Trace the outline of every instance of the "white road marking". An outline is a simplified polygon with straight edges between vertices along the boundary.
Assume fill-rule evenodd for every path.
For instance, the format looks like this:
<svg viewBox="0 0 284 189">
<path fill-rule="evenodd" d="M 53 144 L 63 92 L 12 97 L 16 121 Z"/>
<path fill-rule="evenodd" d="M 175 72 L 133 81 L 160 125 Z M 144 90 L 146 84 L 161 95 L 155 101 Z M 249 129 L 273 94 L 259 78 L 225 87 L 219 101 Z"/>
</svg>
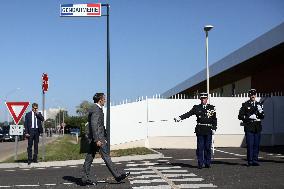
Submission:
<svg viewBox="0 0 284 189">
<path fill-rule="evenodd" d="M 187 161 L 191 161 L 196 159 L 178 159 L 176 160 Z"/>
<path fill-rule="evenodd" d="M 228 154 L 242 157 L 246 157 L 246 155 L 243 155 L 235 153 L 228 152 L 217 149 L 214 150 L 216 151 Z"/>
<path fill-rule="evenodd" d="M 195 181 L 202 181 L 205 179 L 201 178 L 184 178 L 180 179 L 171 179 L 169 180 L 179 182 L 186 181 L 192 182 Z"/>
<path fill-rule="evenodd" d="M 168 162 L 170 160 L 156 160 L 159 162 Z"/>
<path fill-rule="evenodd" d="M 123 170 L 130 171 L 135 171 L 148 170 L 151 168 L 147 167 L 149 168 L 145 167 L 147 168 L 141 168 L 137 167 L 139 168 L 131 168 L 125 169 Z"/>
<path fill-rule="evenodd" d="M 79 166 L 77 166 L 70 166 L 68 167 L 75 168 Z"/>
<path fill-rule="evenodd" d="M 164 175 L 161 173 L 163 172 L 161 172 L 154 167 L 151 167 L 151 169 L 165 181 L 170 185 L 172 189 L 179 189 L 179 187 L 178 187 L 169 179 Z"/>
<path fill-rule="evenodd" d="M 160 172 L 165 173 L 175 173 L 188 172 L 187 170 L 163 170 Z"/>
<path fill-rule="evenodd" d="M 31 169 L 19 169 L 22 170 L 29 171 Z"/>
<path fill-rule="evenodd" d="M 120 165 L 118 164 L 123 164 L 118 162 L 114 164 Z"/>
<path fill-rule="evenodd" d="M 43 185 L 50 186 L 56 186 L 56 184 L 45 184 Z"/>
<path fill-rule="evenodd" d="M 159 185 L 157 186 L 146 186 L 132 187 L 134 189 L 171 189 L 171 186 L 167 185 Z"/>
<path fill-rule="evenodd" d="M 198 176 L 192 173 L 188 173 L 190 174 L 163 174 L 167 177 L 187 177 L 187 176 L 191 177 Z"/>
<path fill-rule="evenodd" d="M 45 168 L 36 168 L 39 170 L 43 170 L 47 168 Z"/>
<path fill-rule="evenodd" d="M 274 157 L 280 158 L 284 158 L 284 156 L 277 155 L 277 156 Z"/>
<path fill-rule="evenodd" d="M 3 171 L 10 172 L 14 172 L 16 170 L 5 170 Z"/>
<path fill-rule="evenodd" d="M 153 174 L 155 172 L 153 171 L 142 171 L 138 172 L 131 172 L 131 174 Z"/>
<path fill-rule="evenodd" d="M 13 186 L 20 187 L 39 187 L 41 185 L 15 185 Z"/>
<path fill-rule="evenodd" d="M 11 188 L 13 186 L 0 186 L 0 188 Z"/>
<path fill-rule="evenodd" d="M 142 184 L 155 183 L 153 182 L 160 183 L 165 183 L 166 181 L 162 179 L 153 179 L 151 180 L 134 180 L 129 182 L 132 184 Z"/>
<path fill-rule="evenodd" d="M 62 167 L 60 167 L 53 167 L 51 168 L 58 169 Z"/>
<path fill-rule="evenodd" d="M 141 175 L 143 176 L 129 177 L 129 179 L 140 179 L 153 178 L 158 178 L 161 176 L 155 175 Z"/>
<path fill-rule="evenodd" d="M 174 169 L 179 169 L 182 167 L 178 166 L 175 166 L 171 167 L 155 167 L 156 169 L 161 170 Z"/>
<path fill-rule="evenodd" d="M 217 187 L 217 186 L 212 184 L 212 183 L 208 184 L 182 184 L 178 185 L 178 187 L 183 188 L 193 188 L 208 187 Z"/>
<path fill-rule="evenodd" d="M 74 183 L 63 183 L 61 184 L 68 185 L 72 185 Z"/>
</svg>

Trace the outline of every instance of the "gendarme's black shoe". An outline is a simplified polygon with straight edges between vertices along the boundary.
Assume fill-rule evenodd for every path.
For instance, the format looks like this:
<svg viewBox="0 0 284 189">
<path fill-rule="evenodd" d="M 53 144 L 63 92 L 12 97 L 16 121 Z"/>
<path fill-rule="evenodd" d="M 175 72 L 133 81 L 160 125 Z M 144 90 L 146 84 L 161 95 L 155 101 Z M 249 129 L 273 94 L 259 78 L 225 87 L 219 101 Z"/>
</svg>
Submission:
<svg viewBox="0 0 284 189">
<path fill-rule="evenodd" d="M 204 167 L 202 165 L 198 165 L 198 169 L 202 169 Z"/>
<path fill-rule="evenodd" d="M 205 165 L 205 168 L 211 168 L 211 165 Z"/>
<path fill-rule="evenodd" d="M 29 165 L 33 162 L 31 160 L 28 160 L 28 165 Z"/>
<path fill-rule="evenodd" d="M 34 163 L 38 163 L 38 160 L 36 159 L 33 160 Z"/>
<path fill-rule="evenodd" d="M 120 182 L 126 178 L 130 175 L 130 172 L 128 172 L 126 173 L 122 174 L 118 177 L 114 179 L 118 182 Z"/>
<path fill-rule="evenodd" d="M 260 166 L 260 164 L 256 162 L 254 162 L 253 161 L 252 166 Z"/>
<path fill-rule="evenodd" d="M 253 165 L 252 163 L 247 163 L 246 166 L 249 167 Z"/>
</svg>

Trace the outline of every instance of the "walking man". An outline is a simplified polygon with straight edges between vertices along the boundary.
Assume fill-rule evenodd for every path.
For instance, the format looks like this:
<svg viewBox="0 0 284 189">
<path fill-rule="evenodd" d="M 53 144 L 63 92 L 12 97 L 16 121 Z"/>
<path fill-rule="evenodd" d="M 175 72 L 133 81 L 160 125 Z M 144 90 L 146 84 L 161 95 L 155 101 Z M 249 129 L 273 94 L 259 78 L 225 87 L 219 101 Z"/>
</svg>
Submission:
<svg viewBox="0 0 284 189">
<path fill-rule="evenodd" d="M 107 151 L 106 131 L 104 125 L 104 118 L 103 107 L 105 103 L 105 97 L 104 93 L 96 93 L 93 98 L 95 104 L 89 112 L 88 119 L 88 125 L 86 130 L 87 140 L 88 138 L 89 148 L 85 160 L 83 167 L 83 172 L 82 181 L 84 185 L 88 184 L 93 185 L 97 185 L 97 181 L 90 180 L 90 171 L 91 165 L 95 156 L 96 152 L 99 152 L 105 163 L 108 169 L 111 173 L 117 182 L 124 180 L 125 178 L 129 176 L 130 172 L 126 173 L 124 171 L 120 172 L 116 169 Z"/>
<path fill-rule="evenodd" d="M 44 118 L 40 112 L 38 112 L 38 105 L 37 103 L 33 103 L 32 106 L 32 111 L 26 113 L 25 117 L 25 121 L 24 125 L 26 134 L 25 135 L 28 139 L 28 146 L 27 150 L 28 156 L 28 165 L 30 165 L 32 161 L 35 163 L 39 162 L 38 161 L 37 156 L 38 158 L 38 149 L 39 135 L 43 133 L 42 121 L 44 121 Z M 34 144 L 34 153 L 32 157 L 32 147 Z"/>
<path fill-rule="evenodd" d="M 239 111 L 238 119 L 243 121 L 242 125 L 244 126 L 244 130 L 246 138 L 247 150 L 247 166 L 259 166 L 258 160 L 259 148 L 261 134 L 262 128 L 261 121 L 264 117 L 264 113 L 262 104 L 260 102 L 256 101 L 256 91 L 255 89 L 251 89 L 250 91 L 249 89 L 249 95 L 250 99 L 244 103 L 243 102 L 242 106 Z"/>
<path fill-rule="evenodd" d="M 211 168 L 211 152 L 212 138 L 212 134 L 214 134 L 217 128 L 217 121 L 215 108 L 214 106 L 207 103 L 208 99 L 208 94 L 206 93 L 200 93 L 200 97 L 201 103 L 198 105 L 194 105 L 192 109 L 188 112 L 174 119 L 177 122 L 190 117 L 190 116 L 195 115 L 197 119 L 197 124 L 195 128 L 195 132 L 197 137 L 197 148 L 196 153 L 198 161 L 198 169 L 202 169 L 204 164 L 206 168 Z"/>
</svg>

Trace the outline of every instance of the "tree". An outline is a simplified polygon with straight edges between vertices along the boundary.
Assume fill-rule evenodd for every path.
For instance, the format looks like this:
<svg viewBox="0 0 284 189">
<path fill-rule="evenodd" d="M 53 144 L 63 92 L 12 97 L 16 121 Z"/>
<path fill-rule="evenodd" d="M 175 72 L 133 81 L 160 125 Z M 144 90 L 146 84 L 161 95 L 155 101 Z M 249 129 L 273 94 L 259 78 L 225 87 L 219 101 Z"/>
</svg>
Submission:
<svg viewBox="0 0 284 189">
<path fill-rule="evenodd" d="M 87 116 L 89 111 L 94 105 L 94 104 L 90 102 L 85 100 L 86 101 L 81 102 L 79 106 L 75 107 L 78 109 L 76 109 L 76 113 L 80 116 Z"/>
</svg>

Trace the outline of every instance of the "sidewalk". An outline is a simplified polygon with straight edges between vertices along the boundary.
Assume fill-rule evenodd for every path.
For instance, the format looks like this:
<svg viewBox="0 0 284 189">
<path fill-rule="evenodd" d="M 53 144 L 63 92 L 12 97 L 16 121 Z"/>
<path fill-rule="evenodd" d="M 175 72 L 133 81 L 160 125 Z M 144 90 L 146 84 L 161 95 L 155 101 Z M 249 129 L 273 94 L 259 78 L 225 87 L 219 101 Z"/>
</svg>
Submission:
<svg viewBox="0 0 284 189">
<path fill-rule="evenodd" d="M 26 163 L 0 163 L 0 169 L 17 168 L 32 168 L 49 167 L 66 166 L 79 165 L 84 163 L 84 159 L 79 159 L 81 160 L 75 160 L 59 161 L 45 162 L 33 163 L 30 165 L 29 165 Z M 124 162 L 138 160 L 150 159 L 154 159 L 163 158 L 164 156 L 162 153 L 155 151 L 158 154 L 139 155 L 131 156 L 113 157 L 111 158 L 113 162 Z M 96 158 L 93 163 L 104 163 L 104 161 L 100 158 Z"/>
</svg>

